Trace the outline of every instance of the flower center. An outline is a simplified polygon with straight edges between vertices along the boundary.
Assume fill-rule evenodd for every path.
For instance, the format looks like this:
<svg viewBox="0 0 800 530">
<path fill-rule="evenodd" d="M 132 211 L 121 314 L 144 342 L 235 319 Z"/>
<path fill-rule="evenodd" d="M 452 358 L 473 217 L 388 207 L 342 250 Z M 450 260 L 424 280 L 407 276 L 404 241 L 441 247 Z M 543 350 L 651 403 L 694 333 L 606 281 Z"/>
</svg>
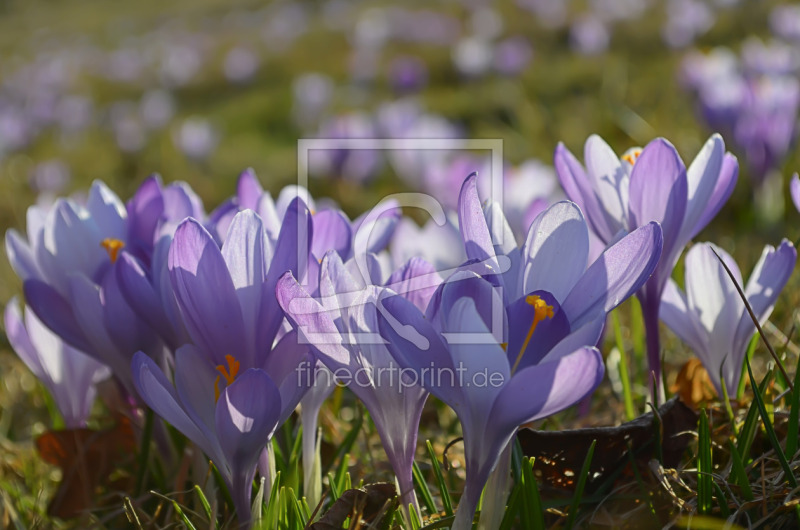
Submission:
<svg viewBox="0 0 800 530">
<path fill-rule="evenodd" d="M 216 369 L 221 375 L 217 376 L 214 384 L 215 396 L 215 402 L 218 401 L 220 394 L 219 386 L 220 378 L 224 377 L 228 386 L 233 383 L 240 369 L 240 363 L 231 355 L 226 355 L 225 358 L 228 366 L 218 365 Z"/>
<path fill-rule="evenodd" d="M 124 242 L 118 239 L 112 238 L 104 238 L 100 244 L 104 248 L 108 254 L 112 263 L 115 263 L 118 258 L 119 252 L 124 248 L 125 244 Z"/>
<path fill-rule="evenodd" d="M 642 152 L 642 148 L 636 148 L 622 156 L 622 160 L 627 161 L 632 167 L 638 159 Z"/>
<path fill-rule="evenodd" d="M 526 303 L 534 307 L 534 316 L 529 330 L 513 366 L 511 370 L 511 375 L 515 372 L 526 350 L 534 332 L 540 322 L 547 318 L 552 318 L 554 314 L 553 306 L 547 304 L 546 301 L 537 295 L 530 295 L 526 297 Z"/>
</svg>

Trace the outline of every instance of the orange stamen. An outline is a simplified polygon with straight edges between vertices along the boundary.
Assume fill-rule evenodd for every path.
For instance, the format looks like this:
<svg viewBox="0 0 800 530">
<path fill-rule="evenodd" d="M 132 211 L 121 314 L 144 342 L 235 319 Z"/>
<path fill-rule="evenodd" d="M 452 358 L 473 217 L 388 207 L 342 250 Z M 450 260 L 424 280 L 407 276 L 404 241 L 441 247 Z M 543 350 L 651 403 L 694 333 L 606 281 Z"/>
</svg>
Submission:
<svg viewBox="0 0 800 530">
<path fill-rule="evenodd" d="M 534 307 L 534 317 L 530 328 L 518 355 L 514 364 L 511 370 L 511 375 L 515 372 L 526 350 L 534 332 L 539 323 L 546 318 L 551 318 L 555 315 L 553 306 L 547 304 L 542 298 L 537 295 L 530 295 L 526 297 L 526 302 L 530 305 Z"/>
<path fill-rule="evenodd" d="M 118 239 L 112 238 L 104 238 L 100 244 L 106 251 L 109 255 L 111 262 L 115 263 L 118 258 L 119 252 L 124 248 L 125 244 L 124 242 Z"/>
<path fill-rule="evenodd" d="M 217 377 L 214 384 L 215 394 L 215 402 L 219 400 L 220 392 L 219 387 L 220 377 L 224 377 L 227 385 L 232 384 L 238 374 L 240 367 L 240 363 L 231 355 L 226 355 L 225 358 L 228 366 L 218 365 L 215 369 L 222 375 Z"/>
</svg>

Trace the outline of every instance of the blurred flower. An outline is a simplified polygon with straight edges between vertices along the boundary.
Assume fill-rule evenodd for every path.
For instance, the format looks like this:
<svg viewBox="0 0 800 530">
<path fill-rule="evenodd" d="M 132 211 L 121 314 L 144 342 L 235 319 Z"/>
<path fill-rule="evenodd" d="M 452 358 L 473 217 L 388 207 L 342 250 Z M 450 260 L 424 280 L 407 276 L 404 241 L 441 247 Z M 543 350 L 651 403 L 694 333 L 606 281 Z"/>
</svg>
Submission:
<svg viewBox="0 0 800 530">
<path fill-rule="evenodd" d="M 71 177 L 69 168 L 63 160 L 54 159 L 38 163 L 32 170 L 29 178 L 31 186 L 36 192 L 46 194 L 56 194 L 62 191 L 70 181 Z"/>
<path fill-rule="evenodd" d="M 574 50 L 584 55 L 596 55 L 605 52 L 609 45 L 611 37 L 609 30 L 603 22 L 597 18 L 589 15 L 585 15 L 580 17 L 572 23 L 570 30 L 570 43 Z"/>
<path fill-rule="evenodd" d="M 526 69 L 533 55 L 530 43 L 524 37 L 519 36 L 508 38 L 500 42 L 495 46 L 494 53 L 494 68 L 501 74 L 510 76 L 519 75 Z"/>
<path fill-rule="evenodd" d="M 334 90 L 333 82 L 327 75 L 316 73 L 306 73 L 296 78 L 293 83 L 293 94 L 294 98 L 292 112 L 295 120 L 302 128 L 309 128 L 318 124 L 320 119 L 327 108 L 332 98 Z"/>
<path fill-rule="evenodd" d="M 779 247 L 766 246 L 745 287 L 738 267 L 732 257 L 723 250 L 709 243 L 696 244 L 688 252 L 685 259 L 685 294 L 671 278 L 667 284 L 661 304 L 661 318 L 672 331 L 688 344 L 704 365 L 719 397 L 723 397 L 722 384 L 726 387 L 728 397 L 736 395 L 748 343 L 757 329 L 736 288 L 714 252 L 723 259 L 741 287 L 760 324 L 767 320 L 780 293 L 794 269 L 797 253 L 791 242 L 784 240 Z"/>
<path fill-rule="evenodd" d="M 411 56 L 401 56 L 393 60 L 390 65 L 389 81 L 395 92 L 400 93 L 407 93 L 419 91 L 426 85 L 428 75 L 425 63 L 417 57 Z"/>
<path fill-rule="evenodd" d="M 223 70 L 226 78 L 230 81 L 240 83 L 246 82 L 252 79 L 258 71 L 259 65 L 259 58 L 255 51 L 245 46 L 236 46 L 227 53 L 224 60 Z"/>
<path fill-rule="evenodd" d="M 452 51 L 452 56 L 455 67 L 463 75 L 469 77 L 477 77 L 483 75 L 490 67 L 492 63 L 492 49 L 489 42 L 479 37 L 474 36 L 463 38 L 457 42 Z"/>
<path fill-rule="evenodd" d="M 177 147 L 189 158 L 195 160 L 203 160 L 209 157 L 216 147 L 219 140 L 218 134 L 207 119 L 197 116 L 186 118 L 173 135 L 173 140 Z"/>
<path fill-rule="evenodd" d="M 327 149 L 314 149 L 309 151 L 308 156 L 309 171 L 313 175 L 361 182 L 368 181 L 376 175 L 381 161 L 381 155 L 379 151 L 374 149 L 362 149 L 344 148 L 336 146 L 336 142 L 331 142 L 332 147 Z M 336 117 L 323 123 L 316 137 L 322 139 L 372 139 L 377 138 L 375 128 L 369 116 L 363 113 L 351 113 Z"/>
<path fill-rule="evenodd" d="M 80 351 L 69 346 L 42 324 L 29 308 L 25 309 L 24 319 L 16 298 L 12 298 L 5 310 L 5 328 L 10 344 L 20 358 L 44 385 L 50 393 L 56 406 L 60 412 L 68 429 L 84 427 L 96 395 L 96 384 L 110 375 L 108 368 Z"/>
<path fill-rule="evenodd" d="M 712 27 L 715 21 L 714 14 L 707 4 L 694 0 L 669 0 L 666 4 L 667 19 L 662 30 L 663 38 L 668 45 L 674 48 L 679 48 L 691 44 L 694 40 Z"/>
<path fill-rule="evenodd" d="M 157 130 L 164 128 L 171 120 L 175 113 L 175 101 L 172 95 L 168 91 L 161 89 L 153 89 L 144 93 L 139 104 L 139 114 L 143 123 L 148 129 Z"/>
</svg>

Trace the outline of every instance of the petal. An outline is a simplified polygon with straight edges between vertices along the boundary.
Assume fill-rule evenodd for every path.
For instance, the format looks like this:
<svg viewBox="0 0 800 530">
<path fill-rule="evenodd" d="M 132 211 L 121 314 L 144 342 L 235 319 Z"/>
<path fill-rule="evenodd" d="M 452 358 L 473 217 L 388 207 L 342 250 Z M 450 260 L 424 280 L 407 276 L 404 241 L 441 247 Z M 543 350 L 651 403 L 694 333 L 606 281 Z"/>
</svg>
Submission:
<svg viewBox="0 0 800 530">
<path fill-rule="evenodd" d="M 501 254 L 507 254 L 516 248 L 516 241 L 513 233 L 499 203 L 492 201 L 488 203 L 484 213 L 489 231 L 491 235 L 493 243 Z"/>
<path fill-rule="evenodd" d="M 644 149 L 634 165 L 630 176 L 630 217 L 631 227 L 642 226 L 649 221 L 658 221 L 663 231 L 664 244 L 663 253 L 667 267 L 671 267 L 673 253 L 679 252 L 686 242 L 678 240 L 687 207 L 688 186 L 685 168 L 675 148 L 666 140 L 659 138 L 649 143 Z"/>
<path fill-rule="evenodd" d="M 256 210 L 257 204 L 260 197 L 263 192 L 263 189 L 259 182 L 254 170 L 249 167 L 240 174 L 237 184 L 237 198 L 238 206 L 242 209 L 247 209 Z"/>
<path fill-rule="evenodd" d="M 67 300 L 51 286 L 38 280 L 27 280 L 22 284 L 27 303 L 43 323 L 66 342 L 78 349 L 87 352 L 94 352 L 75 316 Z"/>
<path fill-rule="evenodd" d="M 564 201 L 555 204 L 546 210 L 536 218 L 529 229 L 527 238 L 522 248 L 522 258 L 524 264 L 521 270 L 522 289 L 525 294 L 539 290 L 544 290 L 552 293 L 556 300 L 563 301 L 586 270 L 589 248 L 589 234 L 583 215 L 575 203 Z"/>
<path fill-rule="evenodd" d="M 662 321 L 701 358 L 707 358 L 708 351 L 706 333 L 702 326 L 696 313 L 690 309 L 685 295 L 671 278 L 667 283 L 662 296 L 659 314 Z"/>
<path fill-rule="evenodd" d="M 23 321 L 22 315 L 17 297 L 13 297 L 6 306 L 4 314 L 4 321 L 6 334 L 13 349 L 35 376 L 46 384 L 49 384 L 49 375 L 45 369 L 44 364 L 39 351 L 33 344 Z"/>
<path fill-rule="evenodd" d="M 163 215 L 164 205 L 160 179 L 157 174 L 147 178 L 141 185 L 127 204 L 127 216 L 128 220 L 127 235 L 128 246 L 134 249 L 148 249 L 154 244 L 156 229 Z"/>
<path fill-rule="evenodd" d="M 409 300 L 423 312 L 425 311 L 438 286 L 442 283 L 441 277 L 431 264 L 421 258 L 413 257 L 406 264 L 394 272 L 386 283 L 386 287 L 403 296 Z"/>
<path fill-rule="evenodd" d="M 724 143 L 720 134 L 714 134 L 708 140 L 690 165 L 687 171 L 688 201 L 683 224 L 681 230 L 680 240 L 687 241 L 703 228 L 697 224 L 703 217 L 706 209 L 717 185 L 722 167 L 725 151 Z"/>
<path fill-rule="evenodd" d="M 479 197 L 477 187 L 477 174 L 473 173 L 464 182 L 461 189 L 458 206 L 459 224 L 467 256 L 471 259 L 486 260 L 495 257 L 494 247 L 484 214 L 482 204 Z"/>
<path fill-rule="evenodd" d="M 576 403 L 593 392 L 603 379 L 604 371 L 603 359 L 599 351 L 592 347 L 585 347 L 554 361 L 531 366 L 515 374 L 502 389 L 494 403 L 491 413 L 491 421 L 487 429 L 501 431 L 552 415 Z"/>
<path fill-rule="evenodd" d="M 210 355 L 216 364 L 225 364 L 224 356 L 229 353 L 238 354 L 245 351 L 243 339 L 245 331 L 241 309 L 231 277 L 221 252 L 208 232 L 193 217 L 183 221 L 177 230 L 170 248 L 168 264 L 171 282 L 183 315 L 187 330 L 193 341 Z"/>
<path fill-rule="evenodd" d="M 790 193 L 793 203 L 798 211 L 800 211 L 800 177 L 796 172 L 792 178 L 790 182 Z"/>
<path fill-rule="evenodd" d="M 572 329 L 576 328 L 607 313 L 641 288 L 654 271 L 660 259 L 663 240 L 661 229 L 657 223 L 652 222 L 635 230 L 607 249 L 588 269 L 576 284 L 562 304 L 562 309 L 569 317 Z"/>
<path fill-rule="evenodd" d="M 622 229 L 626 228 L 625 218 L 628 211 L 627 198 L 624 194 L 628 191 L 627 172 L 620 159 L 607 143 L 599 135 L 591 135 L 585 143 L 584 160 L 588 179 L 598 199 L 611 233 L 615 233 Z"/>
<path fill-rule="evenodd" d="M 270 439 L 276 427 L 281 409 L 280 394 L 275 384 L 265 372 L 255 369 L 248 369 L 226 388 L 217 403 L 215 416 L 217 433 L 223 453 L 227 456 L 235 476 L 237 468 L 244 470 L 255 467 L 258 457 Z"/>
<path fill-rule="evenodd" d="M 590 345 L 596 345 L 601 339 L 606 320 L 604 316 L 588 322 L 576 330 L 571 331 L 570 333 L 554 346 L 550 350 L 544 357 L 541 362 L 552 362 L 571 354 L 581 348 Z"/>
<path fill-rule="evenodd" d="M 196 444 L 216 463 L 223 476 L 229 476 L 230 472 L 227 468 L 224 454 L 216 441 L 208 438 L 189 417 L 180 405 L 175 389 L 155 362 L 142 352 L 138 352 L 134 355 L 131 365 L 135 387 L 144 401 L 162 418 Z"/>
<path fill-rule="evenodd" d="M 498 343 L 504 342 L 505 333 L 504 308 L 503 300 L 498 292 L 496 287 L 474 272 L 467 270 L 460 270 L 452 275 L 443 283 L 439 287 L 429 302 L 425 316 L 434 327 L 443 331 L 451 331 L 446 328 L 448 313 L 459 298 L 469 298 L 473 299 L 480 315 L 487 328 L 491 330 Z"/>
<path fill-rule="evenodd" d="M 291 203 L 297 199 L 301 199 L 302 203 L 308 207 L 312 211 L 316 211 L 316 206 L 313 199 L 307 189 L 295 185 L 291 185 L 283 188 L 279 194 L 275 206 L 279 219 L 283 219 Z"/>
<path fill-rule="evenodd" d="M 382 251 L 389 243 L 399 220 L 403 216 L 397 201 L 390 199 L 380 203 L 371 210 L 357 219 L 353 223 L 353 250 L 354 254 L 363 253 L 376 253 Z"/>
<path fill-rule="evenodd" d="M 235 216 L 229 229 L 228 235 L 222 248 L 222 255 L 234 286 L 241 310 L 245 334 L 243 339 L 247 354 L 241 352 L 246 366 L 255 366 L 257 352 L 262 350 L 254 350 L 257 334 L 261 324 L 259 320 L 263 290 L 267 277 L 267 243 L 261 220 L 253 210 L 244 210 Z"/>
<path fill-rule="evenodd" d="M 23 281 L 29 279 L 41 279 L 41 273 L 34 257 L 31 247 L 17 231 L 13 229 L 8 229 L 5 235 L 5 243 L 6 253 L 13 270 Z"/>
<path fill-rule="evenodd" d="M 766 246 L 748 281 L 745 291 L 745 296 L 759 321 L 762 325 L 769 317 L 780 293 L 785 286 L 795 267 L 797 252 L 792 243 L 784 239 L 776 250 L 771 246 Z M 755 327 L 748 313 L 744 313 L 739 321 L 734 338 L 733 354 L 737 354 L 745 349 L 747 343 L 755 331 Z M 735 359 L 734 368 L 741 370 L 741 360 Z"/>
<path fill-rule="evenodd" d="M 202 351 L 192 344 L 185 344 L 175 351 L 175 364 L 174 375 L 175 387 L 183 410 L 210 441 L 215 438 L 215 382 L 220 375 Z M 225 381 L 219 381 L 219 388 L 223 388 Z"/>
<path fill-rule="evenodd" d="M 87 203 L 87 208 L 91 215 L 94 222 L 101 231 L 104 237 L 112 237 L 117 239 L 124 240 L 126 233 L 126 221 L 127 213 L 124 205 L 117 195 L 106 186 L 102 181 L 97 180 L 92 183 Z"/>
<path fill-rule="evenodd" d="M 314 256 L 320 257 L 330 250 L 334 250 L 344 259 L 348 259 L 351 252 L 353 235 L 350 222 L 344 213 L 338 210 L 324 210 L 316 213 L 313 217 L 314 232 L 312 246 L 312 252 Z"/>
<path fill-rule="evenodd" d="M 333 371 L 341 368 L 348 369 L 352 364 L 350 352 L 343 344 L 343 340 L 339 330 L 330 315 L 322 305 L 309 295 L 297 282 L 290 273 L 286 273 L 279 281 L 276 290 L 276 296 L 287 317 L 297 329 L 299 336 L 308 344 L 313 346 L 321 361 Z"/>
<path fill-rule="evenodd" d="M 386 346 L 392 356 L 402 368 L 413 371 L 419 384 L 435 396 L 451 406 L 460 404 L 462 400 L 461 389 L 454 377 L 455 367 L 446 344 L 441 336 L 431 325 L 420 311 L 409 301 L 400 296 L 390 295 L 390 291 L 384 291 L 378 302 L 378 323 L 380 334 L 386 341 Z"/>
<path fill-rule="evenodd" d="M 713 192 L 706 205 L 703 214 L 698 222 L 696 223 L 694 233 L 690 234 L 692 238 L 713 219 L 732 194 L 736 184 L 738 176 L 738 160 L 732 155 L 728 152 L 724 156 L 719 176 Z"/>
<path fill-rule="evenodd" d="M 300 198 L 295 198 L 289 205 L 283 218 L 282 224 L 267 277 L 263 287 L 260 319 L 260 328 L 257 343 L 262 350 L 271 347 L 279 327 L 284 317 L 276 301 L 276 286 L 280 278 L 287 272 L 291 272 L 294 277 L 302 280 L 305 276 L 310 254 L 311 243 L 313 239 L 313 227 L 311 211 Z"/>
<path fill-rule="evenodd" d="M 582 166 L 571 152 L 565 147 L 563 143 L 559 143 L 555 150 L 554 161 L 557 176 L 568 198 L 577 204 L 585 214 L 594 232 L 602 239 L 606 241 L 612 237 L 615 232 L 609 227 L 605 214 Z"/>
<path fill-rule="evenodd" d="M 278 386 L 281 400 L 281 413 L 278 423 L 283 423 L 292 413 L 313 382 L 312 377 L 304 377 L 306 367 L 312 368 L 316 362 L 316 358 L 311 354 L 311 349 L 309 345 L 300 341 L 296 329 L 283 336 L 266 358 L 263 369 Z"/>
<path fill-rule="evenodd" d="M 161 304 L 161 300 L 154 288 L 141 263 L 128 252 L 123 251 L 115 267 L 115 271 L 120 290 L 126 301 L 139 318 L 148 323 L 165 340 L 170 341 L 174 338 L 170 320 L 167 316 Z"/>
</svg>

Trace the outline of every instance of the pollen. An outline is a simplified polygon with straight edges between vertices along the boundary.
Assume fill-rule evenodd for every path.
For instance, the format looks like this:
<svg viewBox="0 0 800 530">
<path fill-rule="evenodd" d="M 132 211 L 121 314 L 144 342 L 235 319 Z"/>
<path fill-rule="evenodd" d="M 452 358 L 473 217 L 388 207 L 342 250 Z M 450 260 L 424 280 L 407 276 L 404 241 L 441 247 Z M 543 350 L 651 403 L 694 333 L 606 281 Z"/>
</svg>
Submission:
<svg viewBox="0 0 800 530">
<path fill-rule="evenodd" d="M 537 295 L 530 295 L 526 297 L 526 302 L 534 308 L 534 316 L 529 330 L 510 373 L 515 372 L 522 358 L 539 323 L 545 319 L 553 318 L 554 314 L 554 310 L 553 306 L 547 304 L 546 301 Z"/>
<path fill-rule="evenodd" d="M 634 149 L 622 156 L 622 160 L 627 161 L 632 167 L 638 159 L 642 152 L 642 149 L 636 148 L 638 149 Z"/>
<path fill-rule="evenodd" d="M 108 254 L 112 263 L 115 263 L 118 258 L 119 252 L 124 248 L 125 244 L 124 242 L 118 239 L 112 238 L 104 238 L 100 244 L 104 248 Z"/>
<path fill-rule="evenodd" d="M 215 396 L 215 402 L 218 401 L 220 394 L 219 386 L 220 378 L 224 377 L 226 381 L 226 385 L 232 384 L 238 374 L 240 367 L 240 362 L 235 359 L 232 355 L 226 355 L 225 358 L 228 366 L 219 365 L 215 368 L 221 375 L 217 376 L 214 384 Z"/>
</svg>

